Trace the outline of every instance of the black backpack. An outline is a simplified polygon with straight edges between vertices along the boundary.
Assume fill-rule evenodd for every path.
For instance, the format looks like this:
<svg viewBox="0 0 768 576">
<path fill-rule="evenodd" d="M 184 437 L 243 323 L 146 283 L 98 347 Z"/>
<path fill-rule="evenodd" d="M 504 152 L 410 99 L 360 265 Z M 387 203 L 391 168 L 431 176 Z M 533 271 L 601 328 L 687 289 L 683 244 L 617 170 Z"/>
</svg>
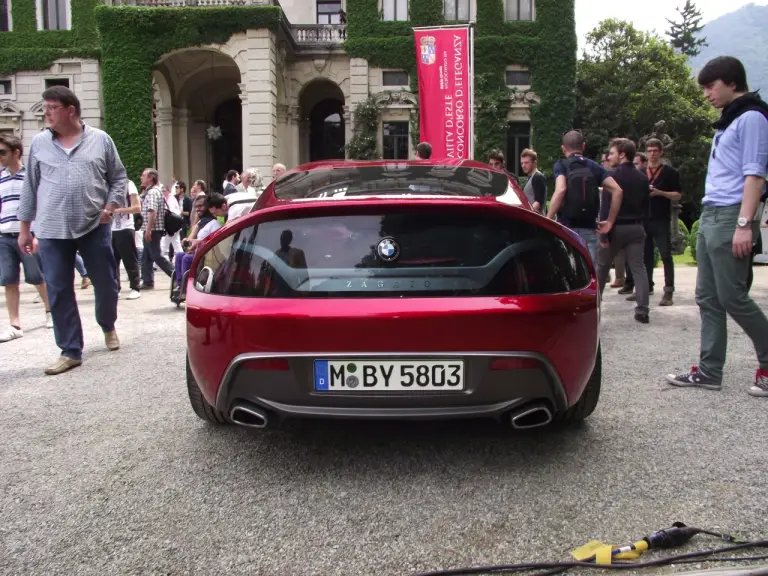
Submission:
<svg viewBox="0 0 768 576">
<path fill-rule="evenodd" d="M 587 165 L 585 158 L 574 156 L 562 161 L 566 171 L 567 185 L 564 202 L 558 214 L 559 219 L 569 227 L 576 227 L 595 228 L 600 208 L 600 196 L 599 185 L 592 171 Z"/>
</svg>

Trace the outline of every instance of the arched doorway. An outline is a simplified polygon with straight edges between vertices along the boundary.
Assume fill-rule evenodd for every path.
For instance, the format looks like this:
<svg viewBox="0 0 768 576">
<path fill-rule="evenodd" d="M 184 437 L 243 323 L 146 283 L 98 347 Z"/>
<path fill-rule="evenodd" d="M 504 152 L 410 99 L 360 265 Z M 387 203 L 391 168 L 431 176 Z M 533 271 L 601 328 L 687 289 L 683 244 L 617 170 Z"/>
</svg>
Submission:
<svg viewBox="0 0 768 576">
<path fill-rule="evenodd" d="M 302 163 L 307 162 L 331 159 L 344 159 L 346 155 L 346 146 L 344 111 L 345 98 L 342 91 L 334 82 L 321 78 L 313 81 L 304 86 L 299 96 L 299 102 L 302 121 L 300 138 L 302 143 L 300 158 Z"/>
<path fill-rule="evenodd" d="M 310 128 L 309 132 L 310 142 L 309 153 L 310 161 L 314 161 L 330 159 L 345 159 L 345 134 L 343 102 L 335 99 L 325 99 L 315 105 L 310 113 Z"/>
<path fill-rule="evenodd" d="M 157 141 L 161 178 L 169 180 L 172 175 L 189 183 L 201 178 L 216 190 L 220 190 L 226 172 L 231 169 L 241 170 L 243 162 L 243 133 L 240 94 L 241 73 L 237 63 L 232 57 L 218 50 L 192 48 L 166 54 L 157 62 L 155 75 L 160 82 L 156 100 L 160 122 L 156 124 L 158 136 Z M 214 140 L 209 132 L 210 128 L 220 128 L 222 137 Z"/>
<path fill-rule="evenodd" d="M 243 169 L 242 128 L 242 106 L 239 98 L 233 98 L 221 103 L 214 111 L 214 125 L 220 127 L 222 136 L 212 142 L 213 178 L 214 187 L 218 190 L 227 172 L 233 169 L 241 173 Z"/>
</svg>

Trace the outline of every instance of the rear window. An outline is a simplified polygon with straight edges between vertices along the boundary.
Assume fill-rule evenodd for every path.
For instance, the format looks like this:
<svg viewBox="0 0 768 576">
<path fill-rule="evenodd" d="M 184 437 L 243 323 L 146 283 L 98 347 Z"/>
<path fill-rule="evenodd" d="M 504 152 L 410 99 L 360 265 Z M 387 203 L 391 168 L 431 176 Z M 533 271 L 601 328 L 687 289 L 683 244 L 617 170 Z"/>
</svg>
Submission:
<svg viewBox="0 0 768 576">
<path fill-rule="evenodd" d="M 243 297 L 303 298 L 500 296 L 560 293 L 585 288 L 590 278 L 586 261 L 575 248 L 550 232 L 535 225 L 512 219 L 469 215 L 456 211 L 438 214 L 418 211 L 399 214 L 361 215 L 304 218 L 263 223 L 241 230 L 212 250 L 219 255 L 203 261 L 215 271 L 212 293 Z"/>
<path fill-rule="evenodd" d="M 499 197 L 514 193 L 507 176 L 503 173 L 487 169 L 452 166 L 428 166 L 392 163 L 367 167 L 348 166 L 336 168 L 322 168 L 288 174 L 276 181 L 274 191 L 276 197 L 282 199 L 338 199 L 376 195 L 400 196 L 405 195 L 437 195 L 467 197 Z"/>
</svg>

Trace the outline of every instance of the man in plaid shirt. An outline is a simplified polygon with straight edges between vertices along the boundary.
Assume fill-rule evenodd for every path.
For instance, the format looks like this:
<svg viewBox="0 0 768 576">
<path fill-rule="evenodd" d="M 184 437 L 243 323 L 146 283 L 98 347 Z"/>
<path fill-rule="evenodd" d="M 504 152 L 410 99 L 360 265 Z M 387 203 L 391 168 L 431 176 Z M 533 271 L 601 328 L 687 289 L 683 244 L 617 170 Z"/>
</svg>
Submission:
<svg viewBox="0 0 768 576">
<path fill-rule="evenodd" d="M 160 185 L 158 171 L 152 168 L 146 168 L 141 175 L 141 185 L 147 189 L 143 198 L 141 211 L 143 219 L 142 229 L 143 237 L 143 255 L 141 261 L 142 289 L 150 289 L 154 287 L 154 275 L 153 264 L 156 263 L 161 270 L 171 277 L 174 269 L 170 261 L 162 254 L 161 245 L 162 238 L 166 235 L 164 221 L 167 208 Z"/>
</svg>

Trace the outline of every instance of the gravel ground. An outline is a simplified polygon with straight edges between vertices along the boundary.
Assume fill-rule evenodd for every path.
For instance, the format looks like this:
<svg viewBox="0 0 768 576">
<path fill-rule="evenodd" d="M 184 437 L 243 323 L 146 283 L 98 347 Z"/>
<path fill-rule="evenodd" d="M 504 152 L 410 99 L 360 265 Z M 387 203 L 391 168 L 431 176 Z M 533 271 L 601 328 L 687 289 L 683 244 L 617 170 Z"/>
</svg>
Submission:
<svg viewBox="0 0 768 576">
<path fill-rule="evenodd" d="M 749 339 L 731 322 L 726 386 L 722 392 L 672 389 L 663 383 L 664 373 L 688 369 L 698 358 L 699 319 L 693 296 L 695 268 L 678 267 L 676 305 L 666 309 L 655 307 L 661 295 L 654 295 L 650 326 L 634 323 L 631 305 L 612 291 L 604 303 L 604 386 L 601 402 L 586 426 L 569 432 L 510 433 L 490 423 L 399 424 L 299 423 L 264 433 L 234 428 L 215 429 L 196 418 L 189 405 L 184 382 L 184 313 L 168 301 L 165 278 L 136 302 L 120 302 L 120 352 L 107 353 L 93 317 L 93 290 L 78 291 L 86 333 L 85 365 L 59 377 L 44 377 L 43 368 L 58 356 L 51 330 L 45 330 L 42 305 L 31 303 L 33 292 L 23 287 L 22 319 L 27 330 L 23 339 L 0 345 L 0 437 L 0 574 L 142 574 L 399 575 L 455 567 L 516 562 L 568 560 L 570 550 L 595 538 L 621 545 L 676 522 L 768 538 L 765 431 L 767 400 L 747 396 L 756 365 Z M 753 294 L 761 305 L 768 305 L 768 268 L 757 267 Z M 717 541 L 698 536 L 696 546 L 717 546 Z"/>
</svg>

